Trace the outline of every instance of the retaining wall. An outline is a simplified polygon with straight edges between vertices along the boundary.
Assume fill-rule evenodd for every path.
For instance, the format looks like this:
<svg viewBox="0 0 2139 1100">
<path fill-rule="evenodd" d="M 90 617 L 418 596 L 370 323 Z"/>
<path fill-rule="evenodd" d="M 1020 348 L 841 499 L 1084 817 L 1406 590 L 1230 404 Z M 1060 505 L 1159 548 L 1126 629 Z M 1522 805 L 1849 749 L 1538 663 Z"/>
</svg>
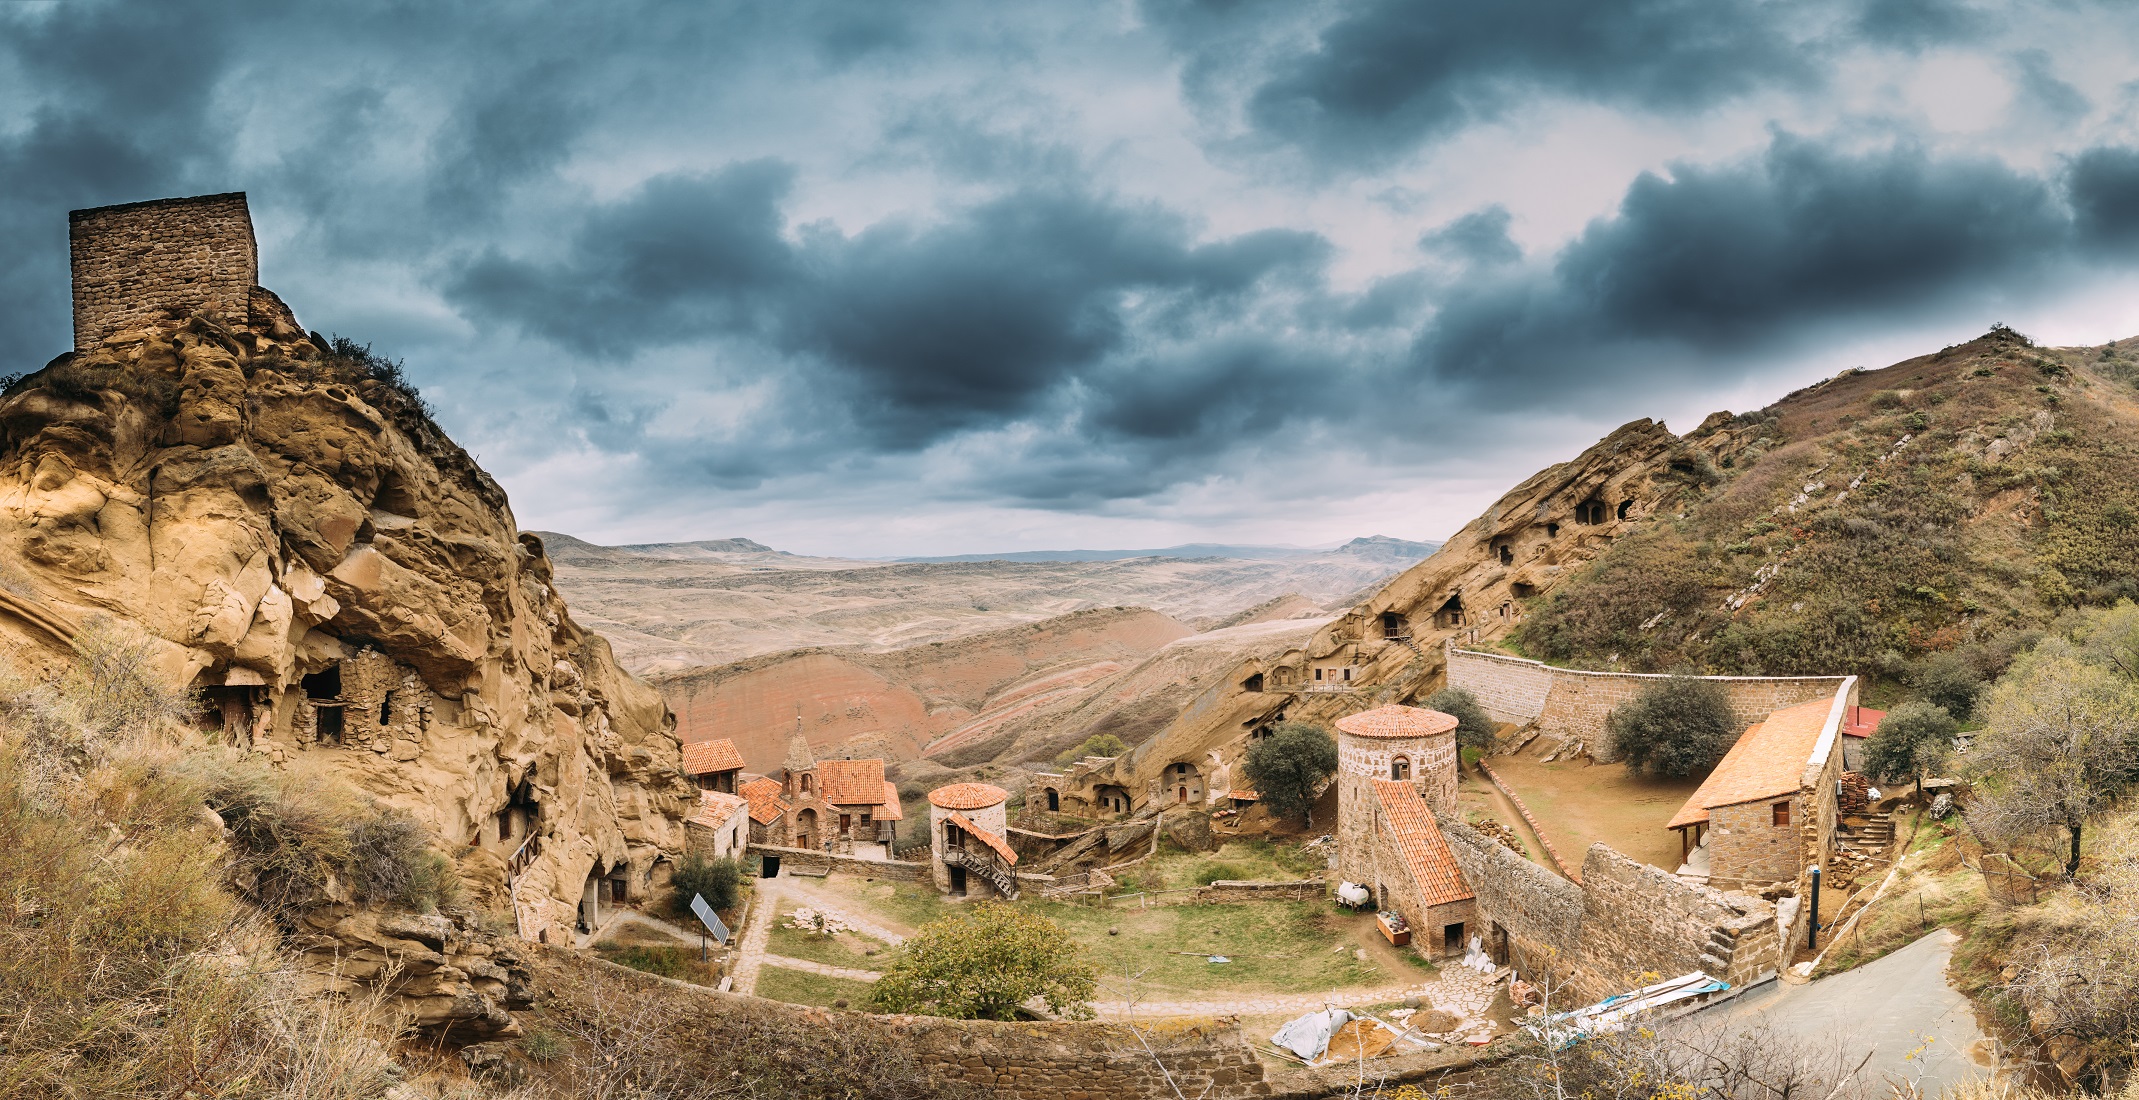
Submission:
<svg viewBox="0 0 2139 1100">
<path fill-rule="evenodd" d="M 887 880 L 922 882 L 930 881 L 930 864 L 901 861 L 881 861 L 838 855 L 815 849 L 795 848 L 753 843 L 749 845 L 749 852 L 781 858 L 782 870 L 795 869 L 812 872 L 838 871 Z"/>
<path fill-rule="evenodd" d="M 1447 685 L 1471 691 L 1493 720 L 1521 726 L 1534 724 L 1544 732 L 1584 740 L 1597 761 L 1612 760 L 1605 724 L 1611 711 L 1656 681 L 1668 678 L 1660 674 L 1594 672 L 1559 668 L 1537 661 L 1450 647 L 1447 653 Z M 1846 676 L 1817 677 L 1704 677 L 1722 686 L 1729 697 L 1738 727 L 1742 730 L 1781 708 L 1832 696 L 1845 685 Z"/>
<path fill-rule="evenodd" d="M 1221 880 L 1213 882 L 1197 891 L 1197 901 L 1212 903 L 1224 903 L 1269 900 L 1315 900 L 1327 895 L 1327 884 L 1320 878 L 1291 881 L 1251 881 Z"/>
</svg>

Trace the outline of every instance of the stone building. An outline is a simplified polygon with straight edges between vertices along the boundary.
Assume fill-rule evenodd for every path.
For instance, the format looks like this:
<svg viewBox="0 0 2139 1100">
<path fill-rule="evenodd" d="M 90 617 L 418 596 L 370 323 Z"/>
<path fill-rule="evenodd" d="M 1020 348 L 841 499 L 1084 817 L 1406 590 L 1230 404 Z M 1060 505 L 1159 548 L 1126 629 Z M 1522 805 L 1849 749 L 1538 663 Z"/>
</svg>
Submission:
<svg viewBox="0 0 2139 1100">
<path fill-rule="evenodd" d="M 1834 855 L 1838 789 L 1842 772 L 1841 731 L 1855 695 L 1853 677 L 1831 697 L 1779 709 L 1749 728 L 1667 826 L 1680 833 L 1689 872 L 1722 889 L 1795 881 L 1813 865 L 1823 864 Z"/>
<path fill-rule="evenodd" d="M 793 806 L 782 797 L 784 789 L 780 781 L 765 777 L 755 777 L 741 784 L 739 792 L 749 802 L 750 832 L 749 841 L 753 844 L 790 847 L 789 819 Z"/>
<path fill-rule="evenodd" d="M 930 792 L 931 869 L 936 888 L 954 897 L 997 896 L 1013 900 L 1019 895 L 1014 872 L 1019 857 L 1006 840 L 1008 792 L 991 784 L 967 782 L 949 785 Z"/>
<path fill-rule="evenodd" d="M 183 317 L 201 309 L 242 324 L 249 316 L 251 292 L 258 282 L 257 246 L 244 192 L 159 200 L 72 211 L 69 218 L 76 351 L 84 351 L 119 331 Z"/>
<path fill-rule="evenodd" d="M 786 830 L 791 847 L 826 849 L 844 854 L 887 859 L 897 838 L 897 823 L 904 817 L 895 785 L 886 780 L 882 759 L 816 761 L 800 731 L 791 738 L 780 795 L 791 805 Z"/>
<path fill-rule="evenodd" d="M 1473 895 L 1431 811 L 1413 783 L 1399 780 L 1372 780 L 1374 821 L 1369 836 L 1373 874 L 1367 884 L 1382 909 L 1400 913 L 1412 931 L 1412 946 L 1422 954 L 1446 956 L 1463 954 L 1467 937 L 1476 931 Z"/>
<path fill-rule="evenodd" d="M 1423 708 L 1390 705 L 1337 719 L 1338 871 L 1342 880 L 1369 888 L 1379 909 L 1401 913 L 1413 929 L 1413 946 L 1425 955 L 1460 953 L 1472 922 L 1471 893 L 1433 816 L 1454 811 L 1458 763 L 1454 716 Z"/>
<path fill-rule="evenodd" d="M 692 851 L 709 859 L 735 858 L 741 855 L 751 841 L 750 801 L 736 794 L 712 790 L 700 790 L 698 812 L 686 820 L 687 841 Z"/>
<path fill-rule="evenodd" d="M 683 770 L 701 790 L 737 794 L 740 775 L 744 766 L 743 758 L 732 740 L 723 738 L 687 743 L 682 746 Z"/>
</svg>

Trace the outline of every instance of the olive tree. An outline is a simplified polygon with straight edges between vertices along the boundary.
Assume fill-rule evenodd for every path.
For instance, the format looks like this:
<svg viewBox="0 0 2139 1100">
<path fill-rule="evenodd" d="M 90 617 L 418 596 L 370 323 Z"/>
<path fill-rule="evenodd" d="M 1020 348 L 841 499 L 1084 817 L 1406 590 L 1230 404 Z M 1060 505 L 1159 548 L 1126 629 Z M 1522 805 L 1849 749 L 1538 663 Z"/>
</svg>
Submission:
<svg viewBox="0 0 2139 1100">
<path fill-rule="evenodd" d="M 2058 827 L 2068 832 L 2069 849 L 2065 870 L 2068 877 L 2078 871 L 2083 827 L 2091 816 L 2108 808 L 2139 776 L 2139 691 L 2126 676 L 2062 650 L 2049 650 L 2017 664 L 1991 691 L 1985 707 L 1986 726 L 1976 737 L 1968 761 L 1980 791 L 1970 818 L 1995 835 L 2014 836 Z"/>
<path fill-rule="evenodd" d="M 1318 725 L 1294 720 L 1277 724 L 1268 736 L 1254 741 L 1243 758 L 1243 769 L 1263 803 L 1274 814 L 1284 818 L 1297 814 L 1311 827 L 1311 812 L 1316 797 L 1337 766 L 1337 746 L 1329 733 Z"/>
<path fill-rule="evenodd" d="M 902 957 L 872 986 L 871 1005 L 881 1011 L 973 1019 L 1012 1020 L 1023 1003 L 1039 997 L 1057 1016 L 1090 1018 L 1089 1002 L 1096 988 L 1096 970 L 1081 959 L 1082 948 L 1063 928 L 1028 908 L 1001 902 L 986 902 L 929 923 L 905 943 Z"/>
<path fill-rule="evenodd" d="M 1925 701 L 1908 701 L 1888 712 L 1866 744 L 1864 763 L 1866 773 L 1881 782 L 1915 781 L 1920 791 L 1923 774 L 1942 765 L 1951 749 L 1959 726 L 1945 708 Z"/>
<path fill-rule="evenodd" d="M 1630 701 L 1614 709 L 1607 719 L 1607 733 L 1614 751 L 1626 761 L 1630 769 L 1679 779 L 1698 775 L 1713 768 L 1735 742 L 1739 729 L 1727 695 L 1720 685 L 1698 677 L 1679 675 L 1653 682 Z"/>
<path fill-rule="evenodd" d="M 1485 748 L 1491 747 L 1497 727 L 1471 691 L 1463 688 L 1447 687 L 1433 694 L 1423 702 L 1423 706 L 1447 714 L 1458 719 L 1456 736 L 1459 746 Z"/>
</svg>

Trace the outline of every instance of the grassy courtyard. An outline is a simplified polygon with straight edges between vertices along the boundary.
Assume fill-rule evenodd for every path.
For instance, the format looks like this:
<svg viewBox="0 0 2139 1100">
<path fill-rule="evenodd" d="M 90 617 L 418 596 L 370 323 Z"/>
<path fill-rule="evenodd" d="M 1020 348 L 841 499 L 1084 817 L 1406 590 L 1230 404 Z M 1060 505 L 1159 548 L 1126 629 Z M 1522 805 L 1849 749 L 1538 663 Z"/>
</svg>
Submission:
<svg viewBox="0 0 2139 1100">
<path fill-rule="evenodd" d="M 1666 825 L 1699 786 L 1699 779 L 1674 780 L 1634 774 L 1622 764 L 1588 765 L 1578 761 L 1541 762 L 1539 744 L 1514 756 L 1489 758 L 1488 764 L 1530 809 L 1546 836 L 1577 873 L 1590 845 L 1601 842 L 1635 860 L 1673 871 L 1681 863 L 1680 839 Z"/>
<path fill-rule="evenodd" d="M 871 988 L 870 983 L 811 973 L 774 966 L 765 966 L 760 970 L 755 995 L 794 1004 L 861 1009 L 866 1007 Z"/>
<path fill-rule="evenodd" d="M 890 965 L 896 949 L 881 941 L 858 932 L 844 931 L 828 935 L 786 926 L 792 921 L 791 911 L 781 913 L 771 928 L 767 949 L 770 954 L 852 969 L 881 970 Z"/>
</svg>

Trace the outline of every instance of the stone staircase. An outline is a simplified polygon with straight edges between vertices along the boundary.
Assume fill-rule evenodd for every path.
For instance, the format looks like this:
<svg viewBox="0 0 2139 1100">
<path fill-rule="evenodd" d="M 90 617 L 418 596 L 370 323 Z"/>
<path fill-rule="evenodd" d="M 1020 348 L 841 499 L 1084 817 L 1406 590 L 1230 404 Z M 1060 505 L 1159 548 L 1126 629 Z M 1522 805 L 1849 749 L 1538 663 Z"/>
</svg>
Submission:
<svg viewBox="0 0 2139 1100">
<path fill-rule="evenodd" d="M 1019 892 L 1015 874 L 992 850 L 976 850 L 970 847 L 954 846 L 946 849 L 944 859 L 945 865 L 962 867 L 988 881 L 1005 900 L 1017 900 Z"/>
<path fill-rule="evenodd" d="M 1395 636 L 1385 636 L 1384 640 L 1400 644 L 1410 650 L 1422 660 L 1427 660 L 1427 655 L 1422 648 L 1408 635 L 1399 635 Z"/>
</svg>

